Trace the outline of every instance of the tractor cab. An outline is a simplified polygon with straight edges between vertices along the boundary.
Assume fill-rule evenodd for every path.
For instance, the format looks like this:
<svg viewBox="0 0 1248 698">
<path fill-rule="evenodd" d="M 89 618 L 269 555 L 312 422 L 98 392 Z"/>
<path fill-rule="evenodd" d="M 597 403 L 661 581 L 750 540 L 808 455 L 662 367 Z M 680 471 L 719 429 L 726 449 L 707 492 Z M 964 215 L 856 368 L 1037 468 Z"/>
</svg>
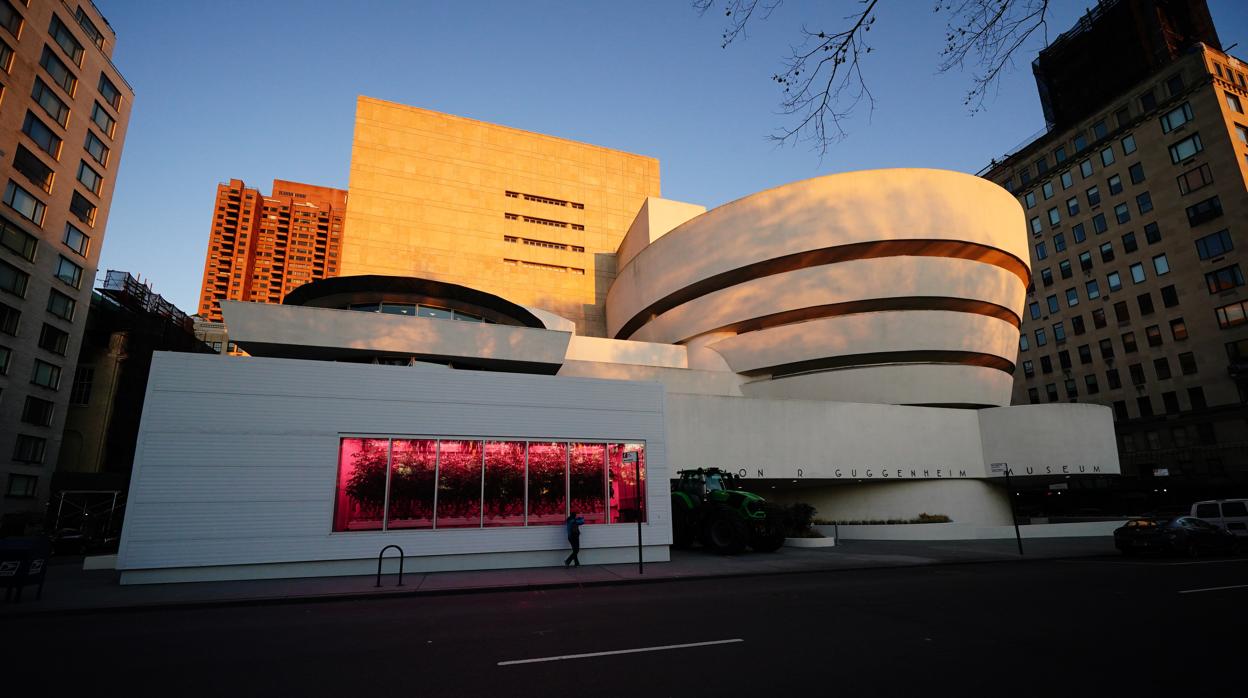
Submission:
<svg viewBox="0 0 1248 698">
<path fill-rule="evenodd" d="M 701 540 L 704 546 L 722 553 L 737 553 L 748 545 L 756 550 L 770 552 L 783 546 L 784 535 L 778 511 L 769 510 L 764 498 L 748 490 L 744 482 L 734 473 L 713 467 L 679 471 L 672 488 L 673 536 L 676 547 L 686 547 L 696 540 Z"/>
</svg>

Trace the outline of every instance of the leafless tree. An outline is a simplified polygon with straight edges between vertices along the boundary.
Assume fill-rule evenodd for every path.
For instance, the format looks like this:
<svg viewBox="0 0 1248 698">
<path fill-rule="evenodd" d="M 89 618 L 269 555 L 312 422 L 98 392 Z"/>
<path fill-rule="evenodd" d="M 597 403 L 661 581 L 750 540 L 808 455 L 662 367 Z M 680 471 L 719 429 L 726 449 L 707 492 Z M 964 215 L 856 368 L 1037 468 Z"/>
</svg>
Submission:
<svg viewBox="0 0 1248 698">
<path fill-rule="evenodd" d="M 807 142 L 821 154 L 846 137 L 845 122 L 864 101 L 872 112 L 876 104 L 863 71 L 864 59 L 875 50 L 866 39 L 876 19 L 877 0 L 857 0 L 858 8 L 834 27 L 818 30 L 803 25 L 799 39 L 782 62 L 782 70 L 770 77 L 783 90 L 779 110 L 789 121 L 769 136 L 777 144 Z M 972 68 L 972 87 L 963 101 L 972 114 L 984 110 L 986 98 L 996 89 L 1003 72 L 1013 65 L 1014 55 L 1035 32 L 1042 31 L 1047 44 L 1047 22 L 1050 0 L 934 0 L 933 11 L 947 16 L 945 41 L 937 71 Z M 693 8 L 702 15 L 722 9 L 727 20 L 720 39 L 723 48 L 744 37 L 751 21 L 767 20 L 784 0 L 693 0 Z"/>
</svg>

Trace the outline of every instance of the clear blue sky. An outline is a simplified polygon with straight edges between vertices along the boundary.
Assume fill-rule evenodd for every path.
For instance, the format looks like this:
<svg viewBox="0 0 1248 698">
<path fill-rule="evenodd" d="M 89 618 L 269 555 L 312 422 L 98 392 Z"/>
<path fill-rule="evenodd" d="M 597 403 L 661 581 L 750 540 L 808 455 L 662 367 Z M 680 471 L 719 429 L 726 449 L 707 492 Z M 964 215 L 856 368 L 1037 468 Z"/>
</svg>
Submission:
<svg viewBox="0 0 1248 698">
<path fill-rule="evenodd" d="M 1042 43 L 1032 42 L 986 112 L 970 117 L 961 104 L 970 76 L 961 73 L 935 74 L 945 22 L 930 0 L 884 0 L 870 38 L 875 49 L 864 69 L 878 104 L 849 125 L 850 137 L 822 159 L 803 145 L 779 149 L 765 138 L 781 121 L 776 87 L 769 79 L 802 25 L 833 26 L 859 6 L 855 0 L 787 1 L 765 22 L 754 23 L 747 39 L 721 50 L 722 15 L 699 17 L 687 0 L 448 2 L 341 0 L 170 2 L 95 0 L 118 34 L 114 61 L 137 92 L 99 269 L 122 269 L 143 277 L 186 312 L 195 313 L 217 182 L 238 177 L 267 193 L 274 177 L 347 189 L 355 99 L 360 94 L 657 157 L 661 162 L 663 196 L 713 206 L 768 187 L 827 173 L 883 167 L 933 167 L 975 172 L 1044 126 L 1028 63 Z M 1248 3 L 1238 0 L 1209 0 L 1224 46 L 1240 41 L 1248 49 Z M 1051 38 L 1068 28 L 1093 0 L 1055 0 Z"/>
</svg>

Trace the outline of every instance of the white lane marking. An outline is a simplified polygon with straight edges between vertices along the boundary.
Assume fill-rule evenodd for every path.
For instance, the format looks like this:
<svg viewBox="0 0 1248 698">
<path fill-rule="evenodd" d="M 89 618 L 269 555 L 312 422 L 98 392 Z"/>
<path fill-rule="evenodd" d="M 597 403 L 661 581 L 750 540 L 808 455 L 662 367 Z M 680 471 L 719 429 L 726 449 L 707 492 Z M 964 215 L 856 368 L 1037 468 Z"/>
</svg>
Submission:
<svg viewBox="0 0 1248 698">
<path fill-rule="evenodd" d="M 498 666 L 503 666 L 546 662 L 635 653 L 662 651 L 745 642 L 740 638 L 711 641 L 648 647 L 588 653 L 555 656 L 538 658 L 503 661 L 497 662 Z"/>
<path fill-rule="evenodd" d="M 1181 594 L 1200 593 L 1205 592 L 1218 591 L 1234 589 L 1248 588 L 1248 584 L 1242 584 L 1240 585 L 1224 586 L 1208 588 L 1186 590 L 1182 590 L 1177 593 Z"/>
</svg>

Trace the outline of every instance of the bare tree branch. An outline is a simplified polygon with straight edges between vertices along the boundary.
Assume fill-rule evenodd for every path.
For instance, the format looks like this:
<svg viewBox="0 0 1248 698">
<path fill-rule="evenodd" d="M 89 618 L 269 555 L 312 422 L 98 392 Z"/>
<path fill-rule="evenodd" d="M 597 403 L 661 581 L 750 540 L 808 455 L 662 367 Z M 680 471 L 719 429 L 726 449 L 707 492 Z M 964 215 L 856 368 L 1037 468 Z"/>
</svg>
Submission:
<svg viewBox="0 0 1248 698">
<path fill-rule="evenodd" d="M 865 56 L 874 51 L 865 38 L 876 20 L 875 12 L 878 0 L 857 0 L 862 9 L 843 18 L 847 28 L 837 31 L 816 31 L 802 27 L 800 43 L 790 47 L 790 55 L 782 61 L 782 70 L 771 77 L 783 89 L 779 113 L 792 119 L 790 125 L 779 128 L 769 137 L 778 144 L 807 142 L 822 155 L 848 135 L 843 126 L 865 99 L 871 113 L 876 105 L 862 69 Z M 935 0 L 934 12 L 948 14 L 945 46 L 940 55 L 939 73 L 972 65 L 976 70 L 964 104 L 972 114 L 983 111 L 988 94 L 997 87 L 1004 70 L 1013 66 L 1012 57 L 1034 33 L 1041 30 L 1047 44 L 1047 19 L 1051 0 Z M 721 36 L 722 49 L 746 35 L 747 26 L 756 16 L 765 21 L 783 0 L 723 0 L 722 7 L 727 21 Z M 720 0 L 691 0 L 695 9 L 701 16 L 721 6 Z"/>
</svg>

